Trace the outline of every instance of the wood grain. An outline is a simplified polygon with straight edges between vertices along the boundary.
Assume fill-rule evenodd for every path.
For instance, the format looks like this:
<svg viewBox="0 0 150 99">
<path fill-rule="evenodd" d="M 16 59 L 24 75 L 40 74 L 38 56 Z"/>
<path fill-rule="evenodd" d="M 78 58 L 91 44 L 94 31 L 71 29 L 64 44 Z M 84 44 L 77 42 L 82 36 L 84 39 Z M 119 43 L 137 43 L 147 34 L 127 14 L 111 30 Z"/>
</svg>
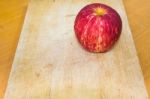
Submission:
<svg viewBox="0 0 150 99">
<path fill-rule="evenodd" d="M 13 59 L 17 45 L 17 44 L 19 37 L 22 25 L 26 10 L 28 2 L 26 1 L 28 0 L 21 0 L 23 1 L 17 0 L 12 1 L 4 0 L 0 0 L 0 99 L 3 99 L 4 94 L 7 83 L 8 77 L 10 72 Z"/>
<path fill-rule="evenodd" d="M 133 35 L 134 40 L 138 54 L 140 61 L 140 62 L 143 72 L 145 80 L 145 84 L 146 83 L 149 94 L 150 96 L 150 60 L 149 62 L 150 56 L 150 27 L 149 29 L 150 25 L 150 18 L 149 20 L 150 14 L 150 1 L 148 0 L 143 0 L 142 2 L 139 0 L 124 0 L 124 2 L 126 9 L 130 24 Z M 139 7 L 141 8 L 136 8 Z"/>
<path fill-rule="evenodd" d="M 92 1 L 82 1 L 78 2 L 73 0 L 68 2 L 62 1 L 64 2 L 59 1 L 51 2 L 49 0 L 39 1 L 32 0 L 30 4 L 22 33 L 20 39 L 12 69 L 6 93 L 5 98 L 8 99 L 35 99 L 37 98 L 42 99 L 46 99 L 50 98 L 55 99 L 70 99 L 74 98 L 79 99 L 90 99 L 92 98 L 97 99 L 101 98 L 106 99 L 147 99 L 146 91 L 144 85 L 140 67 L 134 46 L 130 30 L 128 24 L 126 16 L 124 12 L 123 4 L 121 0 L 112 0 L 112 2 L 106 0 L 101 1 L 111 6 L 117 10 L 121 16 L 123 20 L 123 31 L 119 41 L 113 49 L 107 53 L 99 54 L 92 54 L 83 50 L 79 45 L 74 37 L 73 29 L 72 29 L 75 16 L 67 17 L 69 15 L 74 15 L 86 4 L 90 3 Z"/>
<path fill-rule="evenodd" d="M 26 10 L 26 8 L 28 4 L 28 0 L 15 0 L 11 1 L 5 0 L 1 0 L 0 3 L 0 41 L 1 45 L 0 50 L 0 99 L 3 99 L 3 97 L 5 90 L 7 82 L 7 81 L 11 67 L 12 62 L 15 51 L 17 45 L 18 39 Z M 146 83 L 149 94 L 150 92 L 150 69 L 148 64 L 150 64 L 150 56 L 149 52 L 150 48 L 148 45 L 150 45 L 149 32 L 150 32 L 149 28 L 150 24 L 150 21 L 148 17 L 150 16 L 150 11 L 149 13 L 150 5 L 150 1 L 148 0 L 143 0 L 142 3 L 142 7 L 141 4 L 141 0 L 123 0 L 127 13 L 133 36 L 136 46 L 138 54 L 142 68 Z M 137 7 L 140 7 L 140 12 L 139 10 Z M 137 38 L 137 36 L 140 36 L 140 38 Z M 11 34 L 11 37 L 8 35 Z M 1 27 L 5 27 L 5 29 L 3 28 Z M 141 43 L 141 39 L 143 40 Z M 7 47 L 4 46 L 7 45 Z M 141 24 L 142 22 L 142 26 Z"/>
</svg>

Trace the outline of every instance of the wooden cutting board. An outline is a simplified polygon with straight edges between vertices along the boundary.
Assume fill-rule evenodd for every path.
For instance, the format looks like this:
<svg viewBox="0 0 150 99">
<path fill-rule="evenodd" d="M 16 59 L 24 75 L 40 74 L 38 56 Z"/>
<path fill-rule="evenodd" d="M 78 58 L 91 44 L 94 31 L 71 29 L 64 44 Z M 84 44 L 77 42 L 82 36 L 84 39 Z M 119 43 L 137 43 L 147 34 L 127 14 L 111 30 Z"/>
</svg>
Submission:
<svg viewBox="0 0 150 99">
<path fill-rule="evenodd" d="M 5 99 L 148 99 L 147 93 L 145 87 L 141 70 L 135 48 L 130 30 L 125 12 L 123 5 L 122 0 L 31 0 L 28 9 L 18 46 L 12 68 L 7 88 L 6 90 Z M 117 10 L 121 17 L 123 21 L 123 30 L 121 36 L 119 40 L 112 50 L 106 53 L 100 53 L 96 54 L 85 51 L 79 44 L 76 39 L 73 28 L 75 17 L 80 9 L 86 5 L 93 2 L 100 2 L 108 5 L 112 7 Z"/>
</svg>

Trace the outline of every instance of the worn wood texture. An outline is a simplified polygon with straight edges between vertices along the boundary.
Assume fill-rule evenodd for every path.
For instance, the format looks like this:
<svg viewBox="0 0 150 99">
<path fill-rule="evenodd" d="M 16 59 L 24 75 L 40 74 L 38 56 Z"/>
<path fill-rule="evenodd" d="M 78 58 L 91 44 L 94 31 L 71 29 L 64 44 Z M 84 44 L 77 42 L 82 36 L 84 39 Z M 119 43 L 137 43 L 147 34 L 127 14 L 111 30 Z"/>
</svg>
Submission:
<svg viewBox="0 0 150 99">
<path fill-rule="evenodd" d="M 4 94 L 6 88 L 9 75 L 9 73 L 10 73 L 13 60 L 15 53 L 15 49 L 16 51 L 17 44 L 21 30 L 21 29 L 23 22 L 27 6 L 28 3 L 27 0 L 0 0 L 0 99 L 5 99 L 3 98 Z"/>
<path fill-rule="evenodd" d="M 147 84 L 147 88 L 149 95 L 150 98 L 150 63 L 149 58 L 150 60 L 150 27 L 149 29 L 150 25 L 150 17 L 149 19 L 150 15 L 150 0 L 144 0 L 141 6 L 141 1 L 139 0 L 123 0 L 124 2 L 127 13 L 127 14 L 131 28 L 134 40 L 138 55 L 142 69 L 145 80 L 146 86 Z M 140 7 L 140 9 L 137 9 L 137 7 Z"/>
<path fill-rule="evenodd" d="M 109 5 L 116 9 L 119 13 L 123 21 L 123 31 L 119 40 L 115 47 L 107 53 L 97 54 L 89 53 L 82 49 L 75 38 L 73 27 L 74 19 L 76 14 L 81 8 L 87 4 L 91 3 L 91 0 L 64 0 L 60 1 L 40 0 L 31 0 L 28 10 L 24 25 L 19 42 L 12 69 L 9 80 L 8 85 L 5 96 L 5 99 L 58 99 L 99 99 L 147 99 L 147 95 L 144 84 L 140 66 L 138 60 L 132 38 L 126 15 L 124 10 L 123 5 L 121 0 L 102 0 L 101 2 Z M 93 2 L 98 2 L 98 0 L 92 1 Z"/>
</svg>

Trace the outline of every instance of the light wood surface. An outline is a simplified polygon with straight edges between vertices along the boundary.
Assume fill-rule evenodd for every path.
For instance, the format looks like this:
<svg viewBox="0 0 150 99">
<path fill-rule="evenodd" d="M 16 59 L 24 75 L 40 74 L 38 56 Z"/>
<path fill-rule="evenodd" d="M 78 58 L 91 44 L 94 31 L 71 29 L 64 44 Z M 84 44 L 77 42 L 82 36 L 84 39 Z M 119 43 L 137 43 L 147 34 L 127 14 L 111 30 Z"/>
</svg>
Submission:
<svg viewBox="0 0 150 99">
<path fill-rule="evenodd" d="M 10 75 L 7 88 L 6 90 L 5 99 L 71 99 L 112 99 L 147 99 L 147 92 L 145 88 L 144 81 L 134 44 L 130 29 L 128 23 L 122 0 L 103 0 L 100 2 L 112 6 L 120 15 L 123 20 L 123 24 L 122 33 L 119 40 L 112 50 L 111 50 L 106 53 L 97 53 L 97 54 L 88 52 L 83 49 L 82 48 L 76 39 L 74 33 L 74 20 L 79 10 L 84 6 L 90 3 L 95 2 L 99 2 L 99 0 L 61 0 L 57 1 L 49 0 L 31 0 L 27 12 L 26 17 L 18 45 Z"/>
<path fill-rule="evenodd" d="M 10 71 L 13 58 L 19 35 L 22 25 L 26 9 L 28 2 L 27 4 L 27 0 L 21 0 L 23 1 L 18 0 L 10 1 L 4 0 L 6 1 L 1 0 L 3 1 L 0 1 L 0 46 L 1 44 L 0 51 L 0 97 L 3 99 L 2 97 L 3 97 L 5 89 L 7 82 L 8 76 Z M 150 14 L 149 10 L 150 8 L 150 1 L 148 0 L 143 0 L 142 3 L 142 7 L 141 5 L 141 1 L 139 0 L 124 0 L 124 2 L 127 13 L 131 27 L 134 39 L 138 53 L 140 60 L 141 65 L 142 63 L 143 74 L 144 72 L 145 79 L 148 89 L 150 89 L 149 82 L 150 82 L 149 78 L 150 72 L 149 74 L 150 68 L 148 67 L 150 64 L 149 60 L 150 56 L 149 52 L 150 48 L 150 44 L 149 35 L 150 29 L 149 31 L 150 22 L 149 18 Z"/>
<path fill-rule="evenodd" d="M 147 89 L 150 96 L 150 60 L 149 62 L 150 56 L 150 17 L 149 19 L 150 15 L 150 0 L 142 0 L 144 1 L 136 0 L 124 0 L 124 4 L 126 9 L 129 21 L 131 27 L 132 33 L 136 47 L 140 61 L 140 62 L 144 76 L 146 85 L 147 85 Z"/>
<path fill-rule="evenodd" d="M 28 2 L 26 1 L 28 0 L 1 0 L 0 3 L 0 99 L 3 99 L 4 94 L 7 83 L 8 78 L 11 68 L 12 63 L 16 48 L 20 33 L 21 29 L 25 14 Z"/>
</svg>

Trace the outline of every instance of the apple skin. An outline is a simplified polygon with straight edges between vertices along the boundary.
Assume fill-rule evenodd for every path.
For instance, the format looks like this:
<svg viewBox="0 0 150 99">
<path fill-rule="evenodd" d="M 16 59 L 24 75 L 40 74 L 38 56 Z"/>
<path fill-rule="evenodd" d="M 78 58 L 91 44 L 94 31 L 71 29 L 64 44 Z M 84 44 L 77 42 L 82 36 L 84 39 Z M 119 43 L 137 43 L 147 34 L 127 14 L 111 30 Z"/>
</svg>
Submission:
<svg viewBox="0 0 150 99">
<path fill-rule="evenodd" d="M 105 52 L 112 48 L 118 39 L 121 33 L 122 29 L 122 21 L 118 13 L 112 8 L 104 4 L 98 3 L 92 3 L 94 4 L 90 4 L 81 9 L 77 16 L 76 17 L 74 24 L 74 28 L 75 34 L 79 42 L 82 46 L 85 49 L 91 52 Z"/>
</svg>

